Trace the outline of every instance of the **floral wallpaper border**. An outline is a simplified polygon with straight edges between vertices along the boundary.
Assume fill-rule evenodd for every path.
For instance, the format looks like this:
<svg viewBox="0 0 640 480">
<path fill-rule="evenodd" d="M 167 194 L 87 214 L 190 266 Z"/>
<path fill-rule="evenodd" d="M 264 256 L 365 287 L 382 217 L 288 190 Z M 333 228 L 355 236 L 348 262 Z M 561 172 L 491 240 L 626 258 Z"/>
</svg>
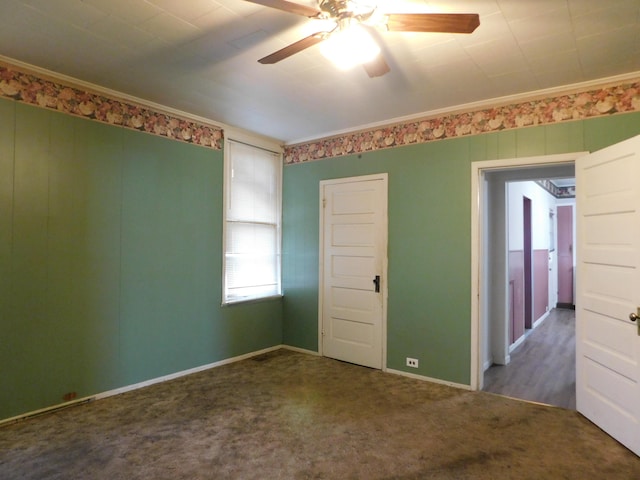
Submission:
<svg viewBox="0 0 640 480">
<path fill-rule="evenodd" d="M 575 198 L 575 186 L 563 187 L 557 186 L 548 179 L 543 179 L 541 180 L 536 180 L 535 182 L 556 198 L 560 199 L 569 198 Z"/>
<path fill-rule="evenodd" d="M 627 112 L 640 111 L 640 79 L 628 83 L 538 100 L 529 101 L 498 107 L 406 122 L 285 147 L 284 163 L 288 165 L 384 149 L 445 139 L 518 128 L 548 124 Z"/>
<path fill-rule="evenodd" d="M 223 130 L 220 128 L 162 112 L 147 107 L 126 102 L 122 100 L 91 92 L 43 78 L 35 74 L 15 68 L 7 64 L 0 63 L 0 97 L 9 98 L 29 104 L 55 110 L 89 119 L 140 131 L 180 141 L 215 149 L 222 149 L 223 141 Z"/>
<path fill-rule="evenodd" d="M 293 164 L 464 136 L 590 118 L 600 116 L 640 111 L 640 79 L 622 84 L 491 108 L 411 121 L 288 146 L 284 150 L 284 164 Z M 223 132 L 222 128 L 155 110 L 151 108 L 51 80 L 34 73 L 0 62 L 0 96 L 81 117 L 215 149 L 223 149 Z"/>
</svg>

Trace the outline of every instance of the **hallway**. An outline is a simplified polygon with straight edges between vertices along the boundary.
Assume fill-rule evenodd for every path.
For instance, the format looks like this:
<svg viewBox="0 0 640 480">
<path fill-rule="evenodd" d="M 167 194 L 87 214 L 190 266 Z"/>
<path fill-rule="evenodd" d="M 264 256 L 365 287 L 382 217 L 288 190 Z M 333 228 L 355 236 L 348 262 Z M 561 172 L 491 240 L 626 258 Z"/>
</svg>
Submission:
<svg viewBox="0 0 640 480">
<path fill-rule="evenodd" d="M 511 397 L 543 403 L 570 409 L 576 409 L 575 389 L 575 311 L 567 309 L 554 309 L 540 326 L 529 332 L 524 342 L 511 353 L 511 362 L 508 366 L 494 365 L 485 372 L 483 390 Z"/>
</svg>

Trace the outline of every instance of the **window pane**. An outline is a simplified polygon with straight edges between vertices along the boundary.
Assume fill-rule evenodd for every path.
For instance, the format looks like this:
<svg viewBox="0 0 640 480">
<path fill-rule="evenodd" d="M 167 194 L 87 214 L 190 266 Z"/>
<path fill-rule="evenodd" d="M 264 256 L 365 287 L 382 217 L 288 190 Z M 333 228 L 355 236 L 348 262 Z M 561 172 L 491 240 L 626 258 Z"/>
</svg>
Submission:
<svg viewBox="0 0 640 480">
<path fill-rule="evenodd" d="M 272 153 L 239 144 L 233 143 L 231 153 L 231 189 L 226 220 L 249 221 L 271 223 L 276 223 L 278 214 L 277 208 L 278 182 L 280 164 L 278 156 Z"/>
<path fill-rule="evenodd" d="M 225 181 L 226 194 L 225 225 L 225 245 L 224 268 L 225 281 L 224 302 L 232 302 L 281 294 L 280 283 L 280 181 L 281 159 L 279 155 L 236 142 L 228 141 L 227 174 Z"/>
<path fill-rule="evenodd" d="M 277 252 L 277 226 L 273 225 L 233 223 L 227 223 L 226 283 L 226 294 L 228 298 L 233 299 L 248 297 L 274 295 L 279 294 L 279 260 Z"/>
<path fill-rule="evenodd" d="M 258 255 L 273 254 L 277 249 L 277 225 L 228 222 L 226 236 L 227 253 L 235 255 Z"/>
</svg>

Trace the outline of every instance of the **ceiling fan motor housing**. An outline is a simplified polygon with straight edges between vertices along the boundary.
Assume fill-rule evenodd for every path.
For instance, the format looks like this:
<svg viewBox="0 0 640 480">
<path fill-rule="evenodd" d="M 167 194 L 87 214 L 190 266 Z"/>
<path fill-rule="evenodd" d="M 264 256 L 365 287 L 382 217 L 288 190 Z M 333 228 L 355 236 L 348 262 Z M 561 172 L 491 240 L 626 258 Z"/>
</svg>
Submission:
<svg viewBox="0 0 640 480">
<path fill-rule="evenodd" d="M 376 7 L 373 5 L 362 5 L 352 0 L 319 0 L 319 9 L 326 14 L 327 18 L 339 20 L 347 18 L 356 18 L 361 21 L 366 19 L 371 16 Z"/>
<path fill-rule="evenodd" d="M 337 18 L 348 12 L 348 0 L 321 0 L 319 3 L 319 7 L 322 11 L 327 13 L 330 18 Z"/>
</svg>

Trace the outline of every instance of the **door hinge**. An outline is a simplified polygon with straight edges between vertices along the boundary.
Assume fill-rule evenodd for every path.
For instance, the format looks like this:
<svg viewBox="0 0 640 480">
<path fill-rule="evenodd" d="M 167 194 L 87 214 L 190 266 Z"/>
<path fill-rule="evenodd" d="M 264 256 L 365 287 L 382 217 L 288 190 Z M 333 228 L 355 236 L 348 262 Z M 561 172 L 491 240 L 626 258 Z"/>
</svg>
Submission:
<svg viewBox="0 0 640 480">
<path fill-rule="evenodd" d="M 323 198 L 322 200 L 322 204 L 323 208 L 326 208 L 326 198 Z"/>
<path fill-rule="evenodd" d="M 321 334 L 323 336 L 325 336 L 325 331 L 326 330 L 322 329 Z"/>
</svg>

